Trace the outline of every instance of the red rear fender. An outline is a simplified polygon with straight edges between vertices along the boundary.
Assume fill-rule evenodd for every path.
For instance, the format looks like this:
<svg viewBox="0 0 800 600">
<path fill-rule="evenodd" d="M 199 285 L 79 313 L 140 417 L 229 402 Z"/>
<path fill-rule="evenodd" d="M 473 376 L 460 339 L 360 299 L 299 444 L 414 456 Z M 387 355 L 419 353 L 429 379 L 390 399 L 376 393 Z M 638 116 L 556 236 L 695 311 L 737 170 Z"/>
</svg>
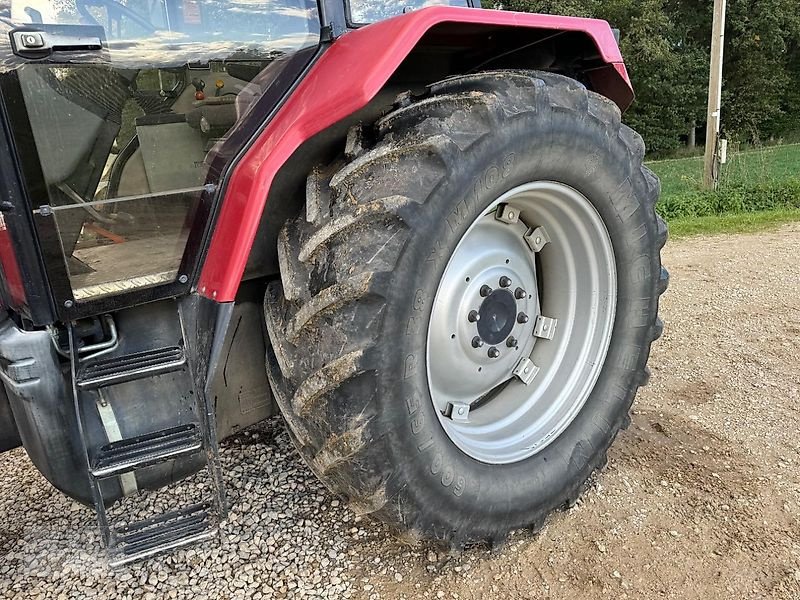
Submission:
<svg viewBox="0 0 800 600">
<path fill-rule="evenodd" d="M 586 46 L 589 56 L 575 56 L 589 65 L 581 73 L 593 88 L 626 109 L 633 99 L 629 79 L 613 33 L 607 22 L 598 20 L 451 7 L 429 7 L 349 32 L 338 38 L 313 66 L 300 84 L 236 165 L 228 181 L 218 218 L 198 285 L 200 294 L 218 301 L 231 301 L 235 298 L 275 175 L 302 143 L 318 133 L 366 106 L 422 43 L 431 43 L 432 37 L 458 36 L 462 39 L 486 40 L 488 35 L 507 35 L 524 40 L 527 35 L 532 42 L 516 46 L 515 57 L 536 51 L 535 46 L 555 36 L 570 35 L 574 43 Z M 492 59 L 486 68 L 502 66 Z"/>
</svg>

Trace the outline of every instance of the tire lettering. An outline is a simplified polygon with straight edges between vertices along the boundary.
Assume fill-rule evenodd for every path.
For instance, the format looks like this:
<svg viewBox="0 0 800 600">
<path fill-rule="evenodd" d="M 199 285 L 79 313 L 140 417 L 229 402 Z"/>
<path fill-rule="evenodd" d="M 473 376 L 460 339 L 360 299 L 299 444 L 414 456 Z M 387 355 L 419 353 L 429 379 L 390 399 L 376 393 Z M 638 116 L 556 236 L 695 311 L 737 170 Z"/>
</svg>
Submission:
<svg viewBox="0 0 800 600">
<path fill-rule="evenodd" d="M 418 446 L 418 451 L 421 453 L 428 450 L 429 448 L 433 446 L 434 442 L 433 438 L 431 437 L 424 442 L 419 445 Z"/>
<path fill-rule="evenodd" d="M 651 321 L 650 300 L 649 298 L 642 298 L 631 301 L 631 305 L 627 324 L 629 323 L 632 328 L 649 326 Z"/>
<path fill-rule="evenodd" d="M 455 478 L 455 475 L 452 467 L 448 466 L 444 470 L 441 481 L 443 486 L 448 487 L 452 484 Z"/>
<path fill-rule="evenodd" d="M 425 294 L 422 289 L 418 289 L 415 294 L 414 301 L 413 309 L 416 311 L 420 311 L 424 308 L 425 304 Z"/>
<path fill-rule="evenodd" d="M 477 206 L 482 190 L 491 191 L 501 179 L 505 179 L 509 176 L 514 165 L 515 157 L 515 153 L 510 153 L 503 158 L 502 165 L 502 169 L 496 165 L 489 166 L 482 176 L 478 177 L 473 184 L 473 204 Z M 466 202 L 461 202 L 459 206 L 462 204 L 467 207 Z M 458 206 L 453 214 L 459 211 Z M 458 220 L 457 226 L 463 218 Z M 451 223 L 451 229 L 453 228 Z"/>
<path fill-rule="evenodd" d="M 458 476 L 456 483 L 453 489 L 454 496 L 460 497 L 463 493 L 465 489 L 466 485 L 466 479 L 462 476 Z"/>
<path fill-rule="evenodd" d="M 434 457 L 430 467 L 431 473 L 435 475 L 439 473 L 443 465 L 443 457 L 441 453 L 437 452 Z"/>
<path fill-rule="evenodd" d="M 482 178 L 478 177 L 473 183 L 472 191 L 473 189 L 472 197 L 473 205 L 477 207 L 483 185 Z"/>
<path fill-rule="evenodd" d="M 455 232 L 461 223 L 466 219 L 469 208 L 465 199 L 458 202 L 447 221 L 452 233 Z"/>
<path fill-rule="evenodd" d="M 416 373 L 417 365 L 417 360 L 415 354 L 409 354 L 406 358 L 405 362 L 404 373 L 404 379 L 407 379 L 411 377 Z"/>
<path fill-rule="evenodd" d="M 496 165 L 492 165 L 484 172 L 482 176 L 476 179 L 473 184 L 473 205 L 478 205 L 478 201 L 483 190 L 491 191 L 497 184 L 500 180 L 509 176 L 514 165 L 515 157 L 515 153 L 510 153 L 504 157 L 502 164 L 502 169 Z M 449 226 L 452 232 L 456 232 L 458 228 L 468 216 L 469 206 L 466 200 L 462 200 L 456 206 L 447 220 Z"/>
<path fill-rule="evenodd" d="M 485 177 L 485 186 L 487 190 L 494 187 L 500 179 L 500 170 L 495 166 L 491 166 L 487 171 Z"/>
<path fill-rule="evenodd" d="M 406 334 L 408 336 L 414 335 L 418 331 L 419 319 L 413 316 L 409 318 L 407 323 Z"/>
<path fill-rule="evenodd" d="M 420 412 L 415 414 L 411 422 L 411 427 L 413 435 L 418 435 L 422 429 L 425 421 L 424 417 L 424 413 Z"/>
<path fill-rule="evenodd" d="M 502 177 L 507 178 L 511 173 L 511 169 L 513 168 L 515 160 L 515 153 L 510 153 L 504 157 L 503 162 Z"/>
<path fill-rule="evenodd" d="M 419 397 L 415 392 L 406 398 L 406 403 L 409 414 L 412 415 L 418 410 L 420 405 L 420 401 Z"/>
<path fill-rule="evenodd" d="M 635 200 L 633 194 L 633 188 L 630 179 L 626 178 L 615 192 L 610 195 L 609 199 L 617 213 L 621 222 L 625 223 L 636 213 L 639 208 L 639 204 Z"/>
<path fill-rule="evenodd" d="M 636 282 L 645 282 L 650 281 L 651 278 L 649 265 L 645 264 L 636 269 L 635 274 L 636 272 L 635 278 Z"/>
<path fill-rule="evenodd" d="M 643 223 L 635 228 L 630 228 L 627 233 L 628 243 L 629 246 L 633 246 L 637 242 L 643 239 L 647 236 L 647 226 Z"/>
<path fill-rule="evenodd" d="M 426 261 L 427 262 L 436 262 L 442 250 L 442 246 L 440 241 L 436 240 Z"/>
</svg>

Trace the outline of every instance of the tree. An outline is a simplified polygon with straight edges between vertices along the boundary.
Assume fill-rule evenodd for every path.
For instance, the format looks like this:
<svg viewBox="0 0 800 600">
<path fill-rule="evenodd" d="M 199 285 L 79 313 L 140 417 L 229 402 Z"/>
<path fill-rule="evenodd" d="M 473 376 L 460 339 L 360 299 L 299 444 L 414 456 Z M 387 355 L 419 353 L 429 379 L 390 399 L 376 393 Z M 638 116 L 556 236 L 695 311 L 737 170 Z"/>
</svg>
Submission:
<svg viewBox="0 0 800 600">
<path fill-rule="evenodd" d="M 730 8 L 725 67 L 723 126 L 726 132 L 749 141 L 756 141 L 768 133 L 767 124 L 779 120 L 783 112 L 791 78 L 789 71 L 789 48 L 799 32 L 796 0 L 731 0 Z"/>
<path fill-rule="evenodd" d="M 507 9 L 602 18 L 621 30 L 621 47 L 637 96 L 635 103 L 625 119 L 644 136 L 651 152 L 662 153 L 676 149 L 680 144 L 680 136 L 685 135 L 692 123 L 702 118 L 704 110 L 703 55 L 701 49 L 687 40 L 685 32 L 676 26 L 665 9 L 663 0 L 612 0 L 608 1 L 590 0 L 510 0 L 504 4 Z"/>
<path fill-rule="evenodd" d="M 502 2 L 502 7 L 508 10 L 537 13 L 584 17 L 594 17 L 596 8 L 597 0 L 509 0 Z"/>
<path fill-rule="evenodd" d="M 707 60 L 702 49 L 687 38 L 683 29 L 678 26 L 666 9 L 662 0 L 611 0 L 598 8 L 596 15 L 621 28 L 621 49 L 628 65 L 637 99 L 625 119 L 643 135 L 652 153 L 663 153 L 676 149 L 681 143 L 681 139 L 695 122 L 703 119 L 705 108 L 705 88 L 708 75 L 703 73 Z"/>
<path fill-rule="evenodd" d="M 678 148 L 694 123 L 702 124 L 705 119 L 711 34 L 711 3 L 699 3 L 694 0 L 505 0 L 502 7 L 511 10 L 603 18 L 621 30 L 621 47 L 638 98 L 625 119 L 644 136 L 651 153 L 665 153 Z M 723 130 L 727 135 L 747 141 L 755 141 L 767 136 L 783 136 L 790 132 L 800 132 L 800 15 L 795 0 L 729 0 L 724 71 L 723 114 Z"/>
</svg>

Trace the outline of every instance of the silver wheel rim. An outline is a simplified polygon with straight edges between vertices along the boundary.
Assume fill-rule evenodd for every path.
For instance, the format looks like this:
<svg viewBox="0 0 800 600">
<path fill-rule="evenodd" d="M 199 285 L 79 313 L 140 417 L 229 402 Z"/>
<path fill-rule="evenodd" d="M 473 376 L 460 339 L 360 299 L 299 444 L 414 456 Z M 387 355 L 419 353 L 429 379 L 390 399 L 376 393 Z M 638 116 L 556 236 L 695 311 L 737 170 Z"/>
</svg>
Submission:
<svg viewBox="0 0 800 600">
<path fill-rule="evenodd" d="M 521 461 L 541 451 L 564 431 L 581 410 L 596 383 L 606 357 L 614 323 L 617 295 L 616 267 L 611 239 L 599 213 L 581 193 L 566 185 L 553 182 L 534 182 L 515 188 L 496 200 L 475 220 L 459 242 L 445 270 L 435 298 L 428 330 L 427 349 L 427 376 L 432 400 L 446 434 L 466 454 L 485 463 L 506 464 Z"/>
</svg>

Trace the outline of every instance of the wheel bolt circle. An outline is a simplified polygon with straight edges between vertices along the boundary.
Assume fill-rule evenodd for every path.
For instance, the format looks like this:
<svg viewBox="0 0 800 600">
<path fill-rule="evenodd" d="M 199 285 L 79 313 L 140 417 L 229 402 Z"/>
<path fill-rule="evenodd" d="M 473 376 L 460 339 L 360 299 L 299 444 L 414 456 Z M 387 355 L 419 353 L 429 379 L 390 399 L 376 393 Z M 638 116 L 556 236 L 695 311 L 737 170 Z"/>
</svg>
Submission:
<svg viewBox="0 0 800 600">
<path fill-rule="evenodd" d="M 483 285 L 480 289 L 480 294 L 482 297 L 486 297 L 490 295 L 493 291 L 491 287 L 487 285 Z"/>
<path fill-rule="evenodd" d="M 516 338 L 512 337 L 507 338 L 506 343 L 507 347 L 512 348 L 516 347 L 518 343 Z"/>
<path fill-rule="evenodd" d="M 477 336 L 472 339 L 471 345 L 472 343 L 473 348 L 480 348 L 484 346 L 484 341 L 479 337 Z"/>
<path fill-rule="evenodd" d="M 503 288 L 507 288 L 511 286 L 512 282 L 510 278 L 506 276 L 502 276 L 499 281 L 499 285 Z"/>
<path fill-rule="evenodd" d="M 524 312 L 520 312 L 517 318 L 518 323 L 523 324 L 527 323 L 529 321 L 529 317 Z"/>
<path fill-rule="evenodd" d="M 495 347 L 490 347 L 488 351 L 488 356 L 493 359 L 498 358 L 500 355 L 500 351 Z"/>
<path fill-rule="evenodd" d="M 519 287 L 515 290 L 514 294 L 516 299 L 520 300 L 525 298 L 527 294 L 527 293 L 523 288 Z"/>
<path fill-rule="evenodd" d="M 469 322 L 470 322 L 474 323 L 479 321 L 480 319 L 480 315 L 477 310 L 473 310 L 469 312 L 468 317 Z"/>
</svg>

